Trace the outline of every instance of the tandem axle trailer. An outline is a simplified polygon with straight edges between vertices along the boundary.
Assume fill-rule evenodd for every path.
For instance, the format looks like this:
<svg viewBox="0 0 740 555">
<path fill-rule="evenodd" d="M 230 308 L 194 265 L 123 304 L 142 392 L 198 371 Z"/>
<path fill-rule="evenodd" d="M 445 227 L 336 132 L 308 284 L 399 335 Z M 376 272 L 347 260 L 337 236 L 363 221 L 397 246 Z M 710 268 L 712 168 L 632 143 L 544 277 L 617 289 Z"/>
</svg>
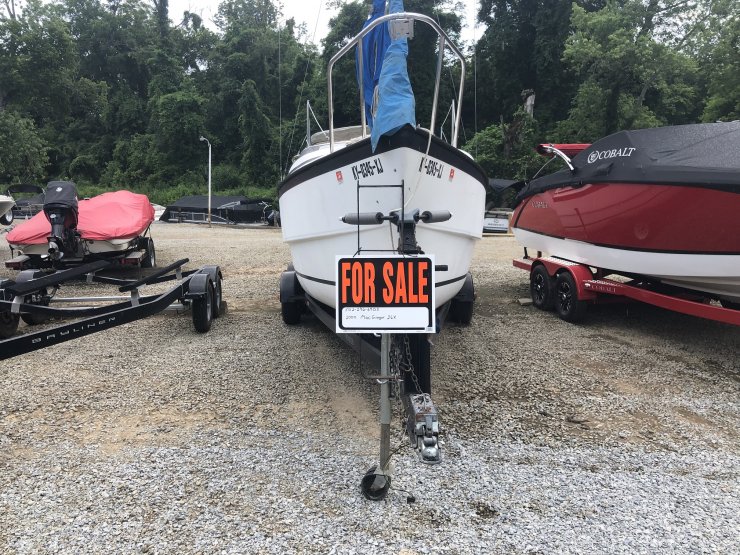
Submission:
<svg viewBox="0 0 740 555">
<path fill-rule="evenodd" d="M 66 270 L 50 273 L 33 270 L 23 270 L 14 280 L 0 279 L 0 360 L 6 359 L 144 318 L 165 311 L 191 311 L 194 327 L 200 334 L 209 331 L 213 320 L 226 312 L 226 302 L 222 300 L 222 275 L 219 266 L 205 266 L 197 270 L 183 271 L 182 267 L 189 259 L 181 259 L 138 280 L 121 279 L 98 275 L 97 272 L 111 266 L 112 261 L 97 261 Z M 63 283 L 83 279 L 88 282 L 115 285 L 123 295 L 99 297 L 56 297 Z M 43 329 L 39 331 L 16 335 L 20 319 L 30 326 L 44 324 L 53 319 L 73 319 L 74 322 Z M 163 293 L 145 296 L 141 294 L 142 287 L 175 280 L 176 284 Z M 53 306 L 67 304 L 67 309 Z"/>
<path fill-rule="evenodd" d="M 688 315 L 740 326 L 740 309 L 724 301 L 722 306 L 711 303 L 712 299 L 699 292 L 666 286 L 642 277 L 635 277 L 626 282 L 606 278 L 611 272 L 551 256 L 544 256 L 540 253 L 534 257 L 530 257 L 525 249 L 524 258 L 512 260 L 515 267 L 528 271 L 530 275 L 530 292 L 533 305 L 540 310 L 555 310 L 560 318 L 569 322 L 579 322 L 585 317 L 588 305 L 630 299 Z"/>
</svg>

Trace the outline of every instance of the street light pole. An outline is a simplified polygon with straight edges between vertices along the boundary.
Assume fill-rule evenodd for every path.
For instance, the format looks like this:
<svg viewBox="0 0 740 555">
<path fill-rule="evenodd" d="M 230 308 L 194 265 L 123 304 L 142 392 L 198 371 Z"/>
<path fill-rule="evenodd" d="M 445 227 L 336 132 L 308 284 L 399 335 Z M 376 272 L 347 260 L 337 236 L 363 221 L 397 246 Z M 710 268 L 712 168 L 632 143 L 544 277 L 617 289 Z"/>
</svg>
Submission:
<svg viewBox="0 0 740 555">
<path fill-rule="evenodd" d="M 211 154 L 211 144 L 209 140 L 203 136 L 200 136 L 199 141 L 205 141 L 208 145 L 208 212 L 207 219 L 209 227 L 211 226 L 211 163 L 212 159 Z"/>
</svg>

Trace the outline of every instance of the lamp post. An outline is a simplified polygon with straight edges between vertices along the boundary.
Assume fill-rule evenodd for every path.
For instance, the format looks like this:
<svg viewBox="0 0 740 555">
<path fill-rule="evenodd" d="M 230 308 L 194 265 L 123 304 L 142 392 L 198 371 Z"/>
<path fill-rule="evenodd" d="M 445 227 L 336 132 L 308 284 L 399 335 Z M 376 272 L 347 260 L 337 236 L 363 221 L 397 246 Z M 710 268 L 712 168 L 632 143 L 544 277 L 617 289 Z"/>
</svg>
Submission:
<svg viewBox="0 0 740 555">
<path fill-rule="evenodd" d="M 207 219 L 209 227 L 211 226 L 211 159 L 211 144 L 209 140 L 203 136 L 200 136 L 199 140 L 202 142 L 205 141 L 208 145 L 208 212 Z"/>
</svg>

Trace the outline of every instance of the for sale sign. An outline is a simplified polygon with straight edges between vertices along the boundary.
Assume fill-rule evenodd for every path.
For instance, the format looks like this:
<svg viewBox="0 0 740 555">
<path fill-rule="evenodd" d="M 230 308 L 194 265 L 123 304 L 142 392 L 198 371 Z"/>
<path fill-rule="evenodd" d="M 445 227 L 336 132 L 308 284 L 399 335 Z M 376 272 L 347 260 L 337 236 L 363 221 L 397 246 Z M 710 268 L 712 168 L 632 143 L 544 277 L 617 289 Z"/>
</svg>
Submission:
<svg viewBox="0 0 740 555">
<path fill-rule="evenodd" d="M 384 256 L 336 257 L 336 333 L 430 333 L 435 331 L 435 292 L 434 257 L 430 256 Z"/>
</svg>

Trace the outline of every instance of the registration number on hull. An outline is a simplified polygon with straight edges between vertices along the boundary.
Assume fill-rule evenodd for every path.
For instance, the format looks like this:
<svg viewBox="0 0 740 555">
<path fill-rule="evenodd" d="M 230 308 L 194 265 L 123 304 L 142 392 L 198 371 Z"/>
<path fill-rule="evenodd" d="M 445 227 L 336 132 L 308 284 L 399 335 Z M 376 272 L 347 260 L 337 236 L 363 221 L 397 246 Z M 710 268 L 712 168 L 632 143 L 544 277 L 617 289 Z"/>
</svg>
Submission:
<svg viewBox="0 0 740 555">
<path fill-rule="evenodd" d="M 358 180 L 361 178 L 366 179 L 373 176 L 383 174 L 383 167 L 380 158 L 375 158 L 373 159 L 364 161 L 352 166 L 352 172 L 354 180 Z"/>
</svg>

